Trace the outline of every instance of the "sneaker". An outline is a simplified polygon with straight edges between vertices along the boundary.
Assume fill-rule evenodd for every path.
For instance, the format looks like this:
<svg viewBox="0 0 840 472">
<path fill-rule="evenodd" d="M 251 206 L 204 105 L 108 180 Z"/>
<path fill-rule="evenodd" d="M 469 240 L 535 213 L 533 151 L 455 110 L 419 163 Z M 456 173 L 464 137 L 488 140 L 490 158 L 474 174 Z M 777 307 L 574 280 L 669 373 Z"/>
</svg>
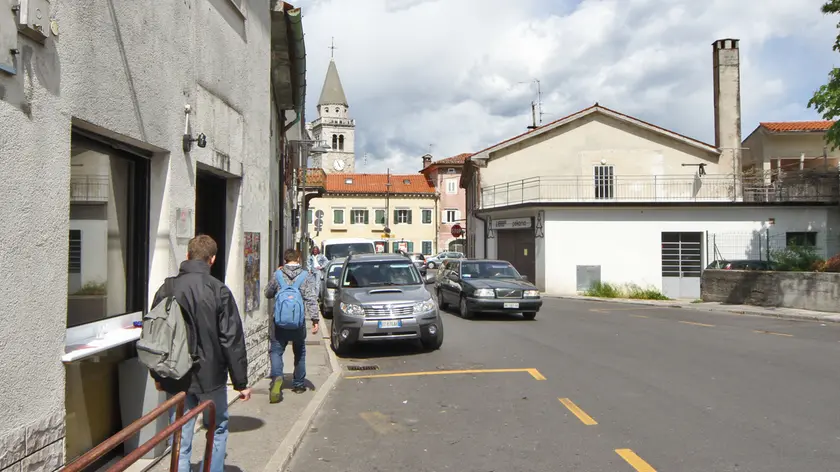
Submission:
<svg viewBox="0 0 840 472">
<path fill-rule="evenodd" d="M 307 390 L 305 386 L 296 386 L 292 388 L 292 392 L 299 394 L 305 393 Z"/>
<path fill-rule="evenodd" d="M 271 380 L 269 399 L 271 404 L 277 403 L 281 402 L 283 398 L 282 389 L 283 380 L 282 377 L 278 377 Z"/>
</svg>

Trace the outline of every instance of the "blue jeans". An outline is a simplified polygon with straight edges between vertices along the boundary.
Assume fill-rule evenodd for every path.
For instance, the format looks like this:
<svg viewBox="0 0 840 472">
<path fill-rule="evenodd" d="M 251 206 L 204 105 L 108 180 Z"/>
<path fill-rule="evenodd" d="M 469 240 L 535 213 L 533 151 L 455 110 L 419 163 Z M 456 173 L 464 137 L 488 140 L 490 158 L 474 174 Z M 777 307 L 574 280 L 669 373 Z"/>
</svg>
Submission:
<svg viewBox="0 0 840 472">
<path fill-rule="evenodd" d="M 215 430 L 210 472 L 223 472 L 226 452 L 226 445 L 228 437 L 228 422 L 229 418 L 226 386 L 209 393 L 199 394 L 187 394 L 184 405 L 184 415 L 204 400 L 212 400 L 215 405 Z M 183 426 L 182 431 L 178 472 L 190 472 L 190 464 L 196 417 Z M 208 423 L 207 409 L 202 414 L 205 429 Z M 170 423 L 175 421 L 175 408 L 170 411 Z M 203 451 L 201 451 L 202 457 L 203 464 Z M 169 393 L 168 398 L 173 397 Z"/>
<path fill-rule="evenodd" d="M 288 343 L 291 342 L 294 355 L 294 374 L 293 387 L 305 387 L 304 381 L 306 376 L 305 359 L 306 350 L 305 345 L 307 334 L 307 329 L 305 325 L 302 328 L 289 330 L 273 326 L 273 335 L 270 341 L 270 354 L 271 372 L 270 374 L 272 378 L 282 378 L 284 373 L 284 367 L 283 354 Z"/>
</svg>

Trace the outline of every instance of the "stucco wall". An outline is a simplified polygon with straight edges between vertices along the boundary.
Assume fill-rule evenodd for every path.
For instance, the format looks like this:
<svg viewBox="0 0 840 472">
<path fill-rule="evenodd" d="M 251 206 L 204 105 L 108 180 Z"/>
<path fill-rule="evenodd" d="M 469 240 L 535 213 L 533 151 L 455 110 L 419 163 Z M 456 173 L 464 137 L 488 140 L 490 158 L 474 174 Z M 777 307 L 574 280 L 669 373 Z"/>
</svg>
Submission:
<svg viewBox="0 0 840 472">
<path fill-rule="evenodd" d="M 242 312 L 250 346 L 252 381 L 257 381 L 267 362 L 265 346 L 266 302 L 255 313 L 244 313 L 243 231 L 261 232 L 261 281 L 267 283 L 271 177 L 269 68 L 270 62 L 270 27 L 267 0 L 243 0 L 244 18 L 228 0 L 200 0 L 196 2 L 137 2 L 53 0 L 51 13 L 60 23 L 60 36 L 42 46 L 19 36 L 22 63 L 16 76 L 0 74 L 0 155 L 13 157 L 4 167 L 4 177 L 0 182 L 0 244 L 4 249 L 1 264 L 10 276 L 0 286 L 0 354 L 4 379 L 0 400 L 4 420 L 0 426 L 0 469 L 24 459 L 23 466 L 45 454 L 43 471 L 59 464 L 62 451 L 65 369 L 59 359 L 64 352 L 69 220 L 70 139 L 71 123 L 155 152 L 151 168 L 150 295 L 185 257 L 187 238 L 176 238 L 173 229 L 176 208 L 195 208 L 194 184 L 197 165 L 229 176 L 229 245 L 226 276 Z M 185 154 L 181 149 L 185 104 L 192 105 L 192 134 L 206 133 L 209 146 Z M 61 425 L 41 441 L 33 439 L 43 424 Z M 45 289 L 52 291 L 52 296 L 42 296 Z"/>
<path fill-rule="evenodd" d="M 449 167 L 442 165 L 434 173 L 432 177 L 436 182 L 437 190 L 440 196 L 439 211 L 437 216 L 439 224 L 437 246 L 439 251 L 445 251 L 449 250 L 449 244 L 457 239 L 464 239 L 453 237 L 451 233 L 452 224 L 445 222 L 445 214 L 447 209 L 454 209 L 458 211 L 457 217 L 460 221 L 456 222 L 463 227 L 467 227 L 466 200 L 466 190 L 461 188 L 459 184 L 460 180 L 461 172 L 460 168 L 456 166 L 450 167 L 457 170 L 451 174 L 446 172 Z M 449 194 L 447 191 L 447 181 L 455 181 L 456 194 Z"/>
<path fill-rule="evenodd" d="M 837 302 L 840 297 L 840 274 L 834 273 L 741 271 L 721 270 L 708 270 L 703 273 L 701 284 L 701 294 L 703 301 L 733 304 L 745 304 L 772 307 L 781 307 L 830 312 L 840 312 Z"/>
</svg>

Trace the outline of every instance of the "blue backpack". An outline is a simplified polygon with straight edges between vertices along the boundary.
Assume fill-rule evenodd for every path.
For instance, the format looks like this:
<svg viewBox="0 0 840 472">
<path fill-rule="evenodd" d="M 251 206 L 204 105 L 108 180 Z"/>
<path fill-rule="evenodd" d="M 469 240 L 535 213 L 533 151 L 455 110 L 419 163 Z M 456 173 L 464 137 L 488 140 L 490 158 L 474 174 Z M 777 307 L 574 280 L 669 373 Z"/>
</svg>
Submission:
<svg viewBox="0 0 840 472">
<path fill-rule="evenodd" d="M 305 271 L 300 274 L 296 277 L 291 285 L 287 284 L 281 270 L 277 270 L 275 274 L 276 279 L 279 285 L 279 290 L 275 297 L 274 323 L 281 329 L 299 329 L 305 326 L 305 311 L 301 288 L 308 275 Z"/>
</svg>

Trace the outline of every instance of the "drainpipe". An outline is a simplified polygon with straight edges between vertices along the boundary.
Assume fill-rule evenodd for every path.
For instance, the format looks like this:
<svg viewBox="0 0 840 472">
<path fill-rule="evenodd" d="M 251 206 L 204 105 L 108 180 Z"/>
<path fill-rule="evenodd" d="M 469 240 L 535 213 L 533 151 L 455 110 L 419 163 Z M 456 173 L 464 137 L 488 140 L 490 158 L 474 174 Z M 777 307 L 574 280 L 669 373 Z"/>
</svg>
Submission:
<svg viewBox="0 0 840 472">
<path fill-rule="evenodd" d="M 288 24 L 288 37 L 291 51 L 293 52 L 294 59 L 292 62 L 292 79 L 295 89 L 295 93 L 294 97 L 296 117 L 286 126 L 285 131 L 287 131 L 302 120 L 304 113 L 306 86 L 306 53 L 303 30 L 301 8 L 295 8 L 286 11 L 285 13 Z"/>
</svg>

